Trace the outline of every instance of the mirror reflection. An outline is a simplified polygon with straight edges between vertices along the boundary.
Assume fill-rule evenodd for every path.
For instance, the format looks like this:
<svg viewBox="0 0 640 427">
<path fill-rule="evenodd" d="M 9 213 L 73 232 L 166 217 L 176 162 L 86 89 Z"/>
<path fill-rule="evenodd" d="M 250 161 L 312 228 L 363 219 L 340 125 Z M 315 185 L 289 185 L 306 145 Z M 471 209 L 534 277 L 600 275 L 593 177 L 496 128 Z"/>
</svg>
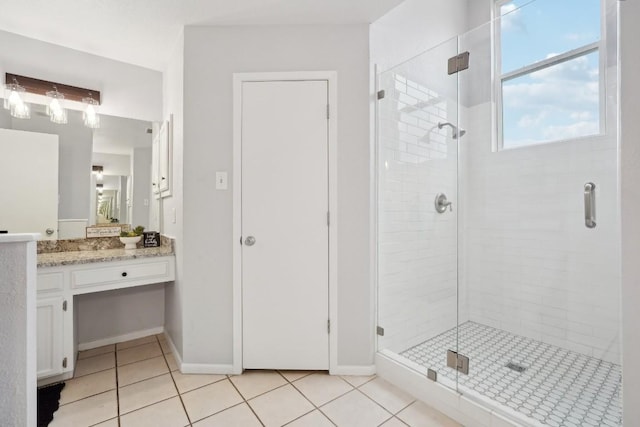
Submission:
<svg viewBox="0 0 640 427">
<path fill-rule="evenodd" d="M 81 111 L 68 110 L 68 124 L 51 123 L 43 106 L 33 105 L 31 119 L 19 119 L 11 117 L 8 110 L 0 108 L 0 154 L 9 163 L 13 159 L 14 166 L 0 168 L 0 178 L 4 182 L 15 182 L 16 193 L 0 192 L 0 204 L 6 212 L 0 213 L 0 230 L 11 232 L 37 232 L 45 239 L 84 238 L 86 226 L 106 224 L 126 224 L 141 225 L 149 229 L 150 207 L 154 205 L 151 190 L 152 122 L 102 115 L 99 129 L 90 129 L 84 126 Z M 55 141 L 57 136 L 57 159 L 55 159 Z M 42 144 L 53 146 L 41 150 Z M 52 192 L 59 197 L 51 197 Z"/>
</svg>

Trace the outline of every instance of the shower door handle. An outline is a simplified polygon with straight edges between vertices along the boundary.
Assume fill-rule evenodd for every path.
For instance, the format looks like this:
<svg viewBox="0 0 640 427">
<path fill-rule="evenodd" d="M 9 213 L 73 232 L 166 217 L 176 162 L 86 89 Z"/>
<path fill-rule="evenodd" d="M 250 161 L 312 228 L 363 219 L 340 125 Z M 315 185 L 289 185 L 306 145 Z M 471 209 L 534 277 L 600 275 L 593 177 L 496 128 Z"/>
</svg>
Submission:
<svg viewBox="0 0 640 427">
<path fill-rule="evenodd" d="M 595 215 L 595 183 L 589 182 L 584 185 L 584 198 L 585 220 L 585 226 L 588 228 L 596 228 Z"/>
</svg>

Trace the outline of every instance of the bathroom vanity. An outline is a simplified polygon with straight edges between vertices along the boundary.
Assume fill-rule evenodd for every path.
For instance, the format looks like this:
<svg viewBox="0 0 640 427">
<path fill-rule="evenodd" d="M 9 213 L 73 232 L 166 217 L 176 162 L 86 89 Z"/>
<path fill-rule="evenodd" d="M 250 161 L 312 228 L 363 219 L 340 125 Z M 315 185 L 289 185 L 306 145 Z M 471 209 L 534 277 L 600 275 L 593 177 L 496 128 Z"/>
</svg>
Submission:
<svg viewBox="0 0 640 427">
<path fill-rule="evenodd" d="M 73 375 L 77 343 L 75 336 L 74 296 L 89 293 L 107 291 L 173 281 L 175 277 L 175 258 L 171 244 L 153 248 L 142 248 L 130 250 L 118 249 L 107 249 L 45 253 L 38 253 L 37 295 L 37 374 L 40 385 L 69 378 Z"/>
</svg>

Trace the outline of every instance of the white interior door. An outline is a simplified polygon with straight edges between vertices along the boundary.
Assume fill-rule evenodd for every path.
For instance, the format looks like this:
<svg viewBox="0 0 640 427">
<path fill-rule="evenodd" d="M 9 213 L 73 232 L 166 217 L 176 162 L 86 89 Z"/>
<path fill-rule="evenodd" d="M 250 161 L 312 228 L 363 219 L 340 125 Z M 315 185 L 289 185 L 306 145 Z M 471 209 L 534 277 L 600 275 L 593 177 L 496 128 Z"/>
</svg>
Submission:
<svg viewBox="0 0 640 427">
<path fill-rule="evenodd" d="M 329 368 L 328 301 L 328 156 L 327 81 L 271 81 L 267 82 L 242 82 L 242 267 L 243 367 L 247 369 L 297 369 L 324 370 Z M 255 239 L 254 245 L 249 244 L 250 236 Z"/>
<path fill-rule="evenodd" d="M 0 230 L 7 230 L 11 233 L 41 233 L 41 239 L 57 239 L 58 219 L 58 136 L 56 135 L 6 129 L 0 129 L 0 207 Z M 53 234 L 47 234 L 47 229 L 51 230 Z"/>
</svg>

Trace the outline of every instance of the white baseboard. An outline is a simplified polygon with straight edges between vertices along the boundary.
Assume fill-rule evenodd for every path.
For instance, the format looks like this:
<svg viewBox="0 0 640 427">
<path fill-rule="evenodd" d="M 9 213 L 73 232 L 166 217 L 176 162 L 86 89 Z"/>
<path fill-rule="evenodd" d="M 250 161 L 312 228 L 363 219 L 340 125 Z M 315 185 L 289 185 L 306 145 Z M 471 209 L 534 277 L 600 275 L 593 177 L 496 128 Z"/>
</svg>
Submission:
<svg viewBox="0 0 640 427">
<path fill-rule="evenodd" d="M 234 374 L 234 369 L 233 364 L 203 364 L 181 363 L 181 372 L 184 374 L 217 374 L 230 375 Z"/>
<path fill-rule="evenodd" d="M 164 334 L 176 362 L 181 373 L 186 374 L 234 374 L 233 364 L 219 364 L 202 364 L 184 363 L 181 356 L 178 351 L 169 334 L 165 330 Z"/>
<path fill-rule="evenodd" d="M 78 350 L 82 351 L 126 341 L 140 338 L 152 335 L 159 334 L 164 332 L 164 326 L 153 328 L 134 332 L 122 335 L 78 344 Z"/>
<path fill-rule="evenodd" d="M 376 373 L 376 365 L 339 365 L 329 370 L 331 375 L 350 375 L 365 376 L 372 375 Z"/>
<path fill-rule="evenodd" d="M 164 335 L 167 342 L 170 348 L 177 365 L 181 373 L 183 373 L 182 366 L 183 363 L 181 354 L 177 351 L 177 348 L 174 343 L 170 335 L 167 331 L 164 331 Z"/>
</svg>

